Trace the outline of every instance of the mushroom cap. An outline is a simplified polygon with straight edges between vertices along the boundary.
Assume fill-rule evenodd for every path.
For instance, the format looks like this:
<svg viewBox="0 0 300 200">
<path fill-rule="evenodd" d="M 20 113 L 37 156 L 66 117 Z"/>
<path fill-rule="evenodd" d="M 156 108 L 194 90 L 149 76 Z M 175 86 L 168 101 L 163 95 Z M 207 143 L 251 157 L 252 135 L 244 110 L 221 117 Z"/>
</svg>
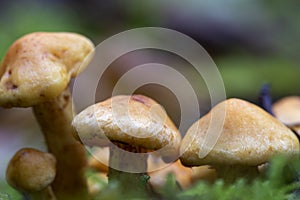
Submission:
<svg viewBox="0 0 300 200">
<path fill-rule="evenodd" d="M 57 96 L 68 86 L 70 79 L 78 75 L 88 64 L 93 54 L 94 45 L 90 40 L 85 37 L 78 34 L 70 33 L 56 33 L 36 32 L 24 36 L 14 42 L 7 52 L 0 66 L 0 105 L 4 107 L 29 107 Z"/>
<path fill-rule="evenodd" d="M 288 96 L 290 97 L 285 97 L 279 100 L 273 104 L 273 111 L 275 116 L 283 123 L 289 126 L 296 125 L 300 124 L 300 97 L 298 96 Z"/>
<path fill-rule="evenodd" d="M 272 116 L 257 106 L 244 100 L 236 99 L 229 99 L 220 103 L 216 106 L 206 115 L 201 118 L 190 127 L 182 141 L 180 150 L 181 156 L 180 158 L 183 164 L 189 166 L 212 165 L 222 165 L 226 164 L 231 165 L 241 165 L 256 166 L 264 163 L 270 159 L 274 154 L 285 154 L 289 156 L 293 156 L 299 154 L 299 143 L 297 138 L 294 133 Z M 205 158 L 199 158 L 199 151 L 204 140 L 211 121 L 211 117 L 212 113 L 218 115 L 218 112 L 223 112 L 224 105 L 226 111 L 224 124 L 219 137 L 215 145 Z M 207 134 L 215 134 L 210 132 Z M 209 148 L 205 146 L 202 148 Z"/>
<path fill-rule="evenodd" d="M 115 96 L 109 99 L 91 106 L 85 109 L 74 118 L 72 123 L 84 144 L 91 146 L 105 146 L 109 144 L 109 140 L 112 141 L 130 144 L 134 146 L 138 146 L 150 150 L 157 150 L 162 148 L 165 155 L 170 154 L 171 158 L 174 154 L 178 155 L 181 138 L 180 133 L 166 113 L 164 109 L 155 101 L 148 97 L 140 95 L 135 95 L 129 96 L 121 95 L 119 96 Z"/>
<path fill-rule="evenodd" d="M 13 187 L 19 191 L 28 192 L 35 192 L 40 191 L 44 189 L 53 182 L 56 174 L 56 159 L 52 154 L 48 153 L 42 152 L 38 150 L 30 148 L 23 148 L 18 151 L 13 157 L 10 161 L 7 168 L 6 175 L 7 182 Z"/>
</svg>

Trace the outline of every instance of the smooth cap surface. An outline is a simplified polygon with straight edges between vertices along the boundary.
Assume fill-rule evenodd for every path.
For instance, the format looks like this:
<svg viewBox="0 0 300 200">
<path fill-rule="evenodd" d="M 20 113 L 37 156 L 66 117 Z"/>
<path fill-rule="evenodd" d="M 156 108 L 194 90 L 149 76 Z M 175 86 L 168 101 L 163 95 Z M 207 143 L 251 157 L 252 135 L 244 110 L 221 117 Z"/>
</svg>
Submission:
<svg viewBox="0 0 300 200">
<path fill-rule="evenodd" d="M 181 137 L 179 132 L 163 108 L 155 101 L 145 96 L 140 95 L 126 96 L 119 95 L 121 96 L 115 96 L 105 101 L 96 104 L 87 108 L 76 116 L 75 117 L 72 123 L 81 139 L 86 144 L 92 146 L 99 146 L 108 145 L 109 141 L 115 141 L 130 144 L 134 146 L 139 146 L 151 150 L 156 150 L 164 147 L 164 151 L 172 154 L 176 153 L 178 156 Z"/>
<path fill-rule="evenodd" d="M 28 107 L 52 98 L 56 97 L 68 86 L 70 79 L 76 76 L 86 67 L 92 56 L 94 47 L 91 41 L 82 35 L 71 33 L 54 33 L 38 32 L 26 35 L 14 42 L 7 52 L 0 66 L 0 106 L 9 107 Z"/>
<path fill-rule="evenodd" d="M 269 114 L 257 106 L 244 100 L 236 99 L 230 99 L 220 103 L 216 106 L 206 115 L 191 126 L 183 139 L 180 151 L 181 155 L 180 159 L 184 165 L 190 166 L 209 165 L 218 165 L 231 164 L 255 166 L 264 163 L 268 160 L 275 154 L 285 154 L 291 156 L 297 155 L 299 152 L 299 143 L 297 137 L 285 126 Z M 207 156 L 203 158 L 198 157 L 203 142 L 209 126 L 212 112 L 219 112 L 221 107 L 222 109 L 225 103 L 226 114 L 223 128 L 216 144 Z"/>
<path fill-rule="evenodd" d="M 283 123 L 287 125 L 299 125 L 300 123 L 300 97 L 298 96 L 288 96 L 290 97 L 285 97 L 281 99 L 273 104 L 273 111 L 276 117 Z"/>
<path fill-rule="evenodd" d="M 51 154 L 43 152 L 30 148 L 23 148 L 17 152 L 10 161 L 7 168 L 6 175 L 7 182 L 13 187 L 19 191 L 28 192 L 33 192 L 40 191 L 44 189 L 53 182 L 56 174 L 56 161 L 55 157 Z"/>
</svg>

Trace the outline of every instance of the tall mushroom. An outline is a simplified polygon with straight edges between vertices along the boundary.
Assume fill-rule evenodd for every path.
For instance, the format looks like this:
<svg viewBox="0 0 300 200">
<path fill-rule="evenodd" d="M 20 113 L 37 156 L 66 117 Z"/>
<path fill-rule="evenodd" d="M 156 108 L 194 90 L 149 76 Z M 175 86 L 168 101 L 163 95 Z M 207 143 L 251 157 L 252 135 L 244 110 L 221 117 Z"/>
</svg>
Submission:
<svg viewBox="0 0 300 200">
<path fill-rule="evenodd" d="M 272 108 L 275 115 L 279 120 L 290 128 L 294 130 L 295 130 L 299 137 L 300 137 L 300 97 L 298 96 L 289 96 L 281 99 L 274 103 Z"/>
<path fill-rule="evenodd" d="M 219 177 L 224 179 L 225 182 L 231 182 L 239 178 L 243 178 L 250 179 L 258 174 L 257 166 L 266 162 L 275 154 L 284 154 L 288 156 L 294 156 L 299 154 L 299 143 L 295 135 L 285 126 L 269 114 L 257 106 L 246 101 L 238 99 L 229 99 L 217 105 L 206 115 L 201 118 L 190 127 L 183 139 L 180 150 L 181 154 L 180 158 L 183 164 L 187 166 L 191 166 L 210 165 L 215 168 Z M 209 125 L 213 126 L 214 121 L 211 121 L 211 115 L 223 112 L 224 105 L 226 112 L 223 128 L 215 146 L 212 149 L 206 157 L 199 157 L 199 153 L 206 134 L 215 134 L 208 131 Z M 205 145 L 203 148 L 207 148 Z"/>
<path fill-rule="evenodd" d="M 55 177 L 56 173 L 56 160 L 54 156 L 49 153 L 45 153 L 35 149 L 31 148 L 24 148 L 15 153 L 15 154 L 10 161 L 7 168 L 6 175 L 7 181 L 12 187 L 28 196 L 33 200 L 56 200 L 50 185 L 53 181 Z"/>
<path fill-rule="evenodd" d="M 85 149 L 78 141 L 73 138 L 74 132 L 71 123 L 73 117 L 72 100 L 68 86 L 71 78 L 75 77 L 85 68 L 91 57 L 94 47 L 90 40 L 80 35 L 72 33 L 46 33 L 40 32 L 26 35 L 19 39 L 10 47 L 3 60 L 0 66 L 0 106 L 7 107 L 32 107 L 36 118 L 44 135 L 49 150 L 57 159 L 57 175 L 53 184 L 53 189 L 56 194 L 58 199 L 87 199 L 87 190 L 86 181 L 84 177 L 84 170 L 86 166 Z"/>
<path fill-rule="evenodd" d="M 109 158 L 109 168 L 108 177 L 110 183 L 117 179 L 120 183 L 123 192 L 143 190 L 145 188 L 139 188 L 143 183 L 140 178 L 147 172 L 147 152 L 156 151 L 160 153 L 163 158 L 168 159 L 175 160 L 178 156 L 181 137 L 179 132 L 167 115 L 164 109 L 155 101 L 145 96 L 140 95 L 124 96 L 115 96 L 107 100 L 91 106 L 87 108 L 76 116 L 72 123 L 81 139 L 86 145 L 93 146 L 109 146 L 110 151 Z"/>
</svg>

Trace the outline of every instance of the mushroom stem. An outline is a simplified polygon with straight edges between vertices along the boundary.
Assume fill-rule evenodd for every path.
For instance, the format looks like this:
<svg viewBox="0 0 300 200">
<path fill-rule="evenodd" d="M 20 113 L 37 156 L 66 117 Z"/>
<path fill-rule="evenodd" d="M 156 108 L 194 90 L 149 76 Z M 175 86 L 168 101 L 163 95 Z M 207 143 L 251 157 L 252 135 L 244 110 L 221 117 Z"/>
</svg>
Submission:
<svg viewBox="0 0 300 200">
<path fill-rule="evenodd" d="M 257 166 L 252 166 L 234 165 L 220 165 L 218 166 L 214 166 L 215 170 L 216 168 L 218 178 L 219 178 L 223 179 L 226 184 L 229 184 L 234 182 L 238 179 L 244 178 L 246 181 L 250 181 L 252 180 L 259 175 L 259 172 Z"/>
<path fill-rule="evenodd" d="M 57 174 L 53 183 L 53 190 L 58 199 L 68 200 L 69 199 L 78 199 L 83 200 L 88 199 L 87 184 L 83 174 L 86 167 L 86 162 L 85 149 L 73 136 L 75 132 L 71 124 L 73 117 L 72 101 L 69 89 L 67 89 L 57 97 L 51 100 L 37 105 L 33 107 L 34 113 L 44 135 L 49 151 L 57 158 Z"/>
<path fill-rule="evenodd" d="M 148 156 L 142 148 L 129 145 L 130 144 L 125 144 L 114 142 L 114 144 L 110 145 L 109 164 L 108 179 L 109 183 L 113 183 L 115 181 L 119 183 L 119 189 L 128 194 L 128 192 L 135 192 L 131 195 L 138 195 L 145 194 L 146 186 L 147 181 L 145 179 L 145 175 L 147 175 L 147 160 Z M 137 157 L 139 158 L 129 155 L 132 153 L 144 153 Z M 117 170 L 119 169 L 124 169 L 124 171 Z"/>
<path fill-rule="evenodd" d="M 48 187 L 41 191 L 36 192 L 28 193 L 29 198 L 32 200 L 56 200 L 56 198 L 51 187 L 49 185 Z"/>
</svg>

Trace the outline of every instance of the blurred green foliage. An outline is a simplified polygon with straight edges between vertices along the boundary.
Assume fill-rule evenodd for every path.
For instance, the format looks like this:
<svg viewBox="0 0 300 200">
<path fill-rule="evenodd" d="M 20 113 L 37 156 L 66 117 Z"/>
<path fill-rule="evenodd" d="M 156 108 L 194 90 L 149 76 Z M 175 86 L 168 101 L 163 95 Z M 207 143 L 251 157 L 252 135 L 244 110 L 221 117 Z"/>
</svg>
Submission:
<svg viewBox="0 0 300 200">
<path fill-rule="evenodd" d="M 5 12 L 1 13 L 0 24 L 0 58 L 2 58 L 11 44 L 17 39 L 22 36 L 28 33 L 39 31 L 47 31 L 51 32 L 58 31 L 64 31 L 81 33 L 86 34 L 85 30 L 81 28 L 80 21 L 77 15 L 62 5 L 51 4 L 33 3 L 26 3 L 22 1 L 18 1 L 17 3 L 13 4 L 5 9 Z"/>
<path fill-rule="evenodd" d="M 265 175 L 257 178 L 250 183 L 243 179 L 239 179 L 234 184 L 226 185 L 222 180 L 218 180 L 213 184 L 201 181 L 201 180 L 189 189 L 182 191 L 178 185 L 173 175 L 169 175 L 166 182 L 157 195 L 143 198 L 134 198 L 139 196 L 139 194 L 135 194 L 134 191 L 128 191 L 128 194 L 121 193 L 116 182 L 106 185 L 100 193 L 94 199 L 105 199 L 109 200 L 116 199 L 155 199 L 190 200 L 194 199 L 203 200 L 261 200 L 295 200 L 300 199 L 300 195 L 299 191 L 300 185 L 299 179 L 300 161 L 299 159 L 289 159 L 283 156 L 276 156 L 270 161 L 269 166 Z"/>
<path fill-rule="evenodd" d="M 218 180 L 213 184 L 201 181 L 201 180 L 189 189 L 182 191 L 178 186 L 173 175 L 168 176 L 165 186 L 161 188 L 157 196 L 146 198 L 134 198 L 134 191 L 127 191 L 131 194 L 124 194 L 119 192 L 118 183 L 115 182 L 108 185 L 96 176 L 96 172 L 90 171 L 87 172 L 87 177 L 93 178 L 93 182 L 98 182 L 102 189 L 99 195 L 96 195 L 95 199 L 106 199 L 110 200 L 115 199 L 124 199 L 127 195 L 132 197 L 126 199 L 155 199 L 190 200 L 194 199 L 205 200 L 262 200 L 296 200 L 300 199 L 300 181 L 299 183 L 300 159 L 295 159 L 291 160 L 283 156 L 275 156 L 270 162 L 265 176 L 259 177 L 250 183 L 242 179 L 237 180 L 234 184 L 226 185 L 222 180 Z M 2 183 L 0 184 L 1 192 L 0 199 L 7 200 L 8 199 L 17 200 L 21 200 L 21 196 L 7 185 Z"/>
<path fill-rule="evenodd" d="M 285 157 L 279 156 L 271 160 L 270 167 L 265 178 L 257 178 L 251 183 L 247 183 L 244 179 L 237 180 L 234 184 L 230 185 L 225 185 L 223 181 L 219 180 L 212 185 L 205 182 L 199 182 L 193 187 L 182 192 L 177 192 L 173 190 L 171 195 L 170 192 L 164 192 L 162 199 L 170 199 L 169 196 L 170 194 L 174 200 L 178 199 L 183 200 L 197 199 L 202 200 L 234 200 L 232 199 L 241 200 L 263 200 L 261 199 L 270 200 L 293 200 L 300 199 L 300 195 L 295 192 L 296 189 L 300 188 L 300 182 L 296 182 L 298 174 L 297 172 L 300 168 L 300 161 L 296 159 L 297 160 L 289 160 Z M 165 191 L 171 190 L 169 189 L 175 187 L 170 183 L 166 187 Z"/>
<path fill-rule="evenodd" d="M 300 95 L 299 85 L 300 67 L 296 63 L 289 60 L 284 59 L 280 58 L 255 58 L 247 56 L 235 56 L 233 57 L 227 57 L 216 59 L 216 63 L 219 68 L 221 74 L 225 85 L 227 97 L 236 97 L 248 99 L 256 99 L 258 95 L 261 86 L 265 83 L 270 83 L 271 87 L 271 92 L 274 96 L 276 98 L 289 95 Z"/>
<path fill-rule="evenodd" d="M 5 182 L 0 182 L 0 200 L 21 200 L 23 199 L 20 193 L 15 190 L 11 187 Z"/>
</svg>

